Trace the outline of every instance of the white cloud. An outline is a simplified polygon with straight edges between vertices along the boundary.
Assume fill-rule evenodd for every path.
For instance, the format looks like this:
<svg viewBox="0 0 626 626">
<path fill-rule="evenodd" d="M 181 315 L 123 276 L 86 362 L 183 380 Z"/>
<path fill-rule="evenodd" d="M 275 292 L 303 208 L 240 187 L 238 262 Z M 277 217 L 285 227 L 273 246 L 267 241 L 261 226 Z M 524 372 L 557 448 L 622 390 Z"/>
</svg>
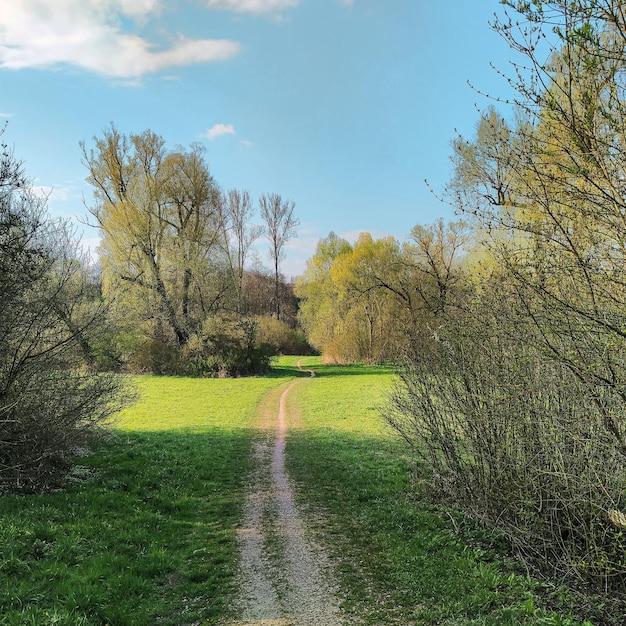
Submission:
<svg viewBox="0 0 626 626">
<path fill-rule="evenodd" d="M 290 250 L 309 256 L 315 253 L 319 241 L 319 237 L 313 236 L 299 236 L 288 241 L 285 247 Z"/>
<path fill-rule="evenodd" d="M 211 140 L 215 139 L 217 137 L 225 135 L 235 135 L 235 130 L 233 124 L 227 124 L 217 123 L 213 127 L 206 131 L 203 136 Z"/>
<path fill-rule="evenodd" d="M 13 114 L 12 113 L 8 113 L 0 112 L 0 118 L 9 118 L 13 116 Z"/>
<path fill-rule="evenodd" d="M 117 4 L 119 4 L 124 14 L 131 16 L 144 16 L 155 11 L 159 10 L 160 0 L 118 0 Z M 115 5 L 115 0 L 113 2 Z"/>
<path fill-rule="evenodd" d="M 55 67 L 62 64 L 74 65 L 112 77 L 131 79 L 164 69 L 197 63 L 226 60 L 239 53 L 240 45 L 230 40 L 188 39 L 181 35 L 174 38 L 167 49 L 158 49 L 155 44 L 136 34 L 122 30 L 122 22 L 140 23 L 159 12 L 159 0 L 23 0 L 6 4 L 0 14 L 0 68 L 17 69 L 31 67 Z"/>
<path fill-rule="evenodd" d="M 267 13 L 278 12 L 282 10 L 297 6 L 301 0 L 208 0 L 208 7 L 212 9 L 233 11 L 239 13 Z"/>
<path fill-rule="evenodd" d="M 70 188 L 66 186 L 33 185 L 30 190 L 36 195 L 45 197 L 49 201 L 58 201 L 63 202 L 69 200 L 72 196 L 72 192 Z"/>
<path fill-rule="evenodd" d="M 288 280 L 292 280 L 301 275 L 303 275 L 306 269 L 306 263 L 307 259 L 303 258 L 295 259 L 287 257 L 281 266 L 281 272 Z"/>
</svg>

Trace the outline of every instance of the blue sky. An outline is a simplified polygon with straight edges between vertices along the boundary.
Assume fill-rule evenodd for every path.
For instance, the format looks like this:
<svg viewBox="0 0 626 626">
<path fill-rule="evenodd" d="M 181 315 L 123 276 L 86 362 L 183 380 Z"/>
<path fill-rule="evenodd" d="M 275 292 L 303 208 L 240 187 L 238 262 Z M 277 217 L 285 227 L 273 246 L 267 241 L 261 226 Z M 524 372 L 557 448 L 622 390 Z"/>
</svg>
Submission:
<svg viewBox="0 0 626 626">
<path fill-rule="evenodd" d="M 467 85 L 467 80 L 489 94 L 508 95 L 507 83 L 490 68 L 490 62 L 506 71 L 511 53 L 488 23 L 500 9 L 499 0 L 141 0 L 13 0 L 0 11 L 0 117 L 9 121 L 5 136 L 37 187 L 50 191 L 49 212 L 78 221 L 85 218 L 90 192 L 78 142 L 88 143 L 112 121 L 124 134 L 149 129 L 163 136 L 170 148 L 202 142 L 213 175 L 223 188 L 248 189 L 254 198 L 271 191 L 295 202 L 300 225 L 298 236 L 289 243 L 282 271 L 289 276 L 301 273 L 319 238 L 333 231 L 352 240 L 360 230 L 404 239 L 414 225 L 452 216 L 451 209 L 436 200 L 423 182 L 426 178 L 436 190 L 444 185 L 450 174 L 450 142 L 456 130 L 471 136 L 478 117 L 477 109 L 490 103 Z M 97 233 L 79 224 L 83 239 L 92 246 Z M 268 265 L 263 245 L 259 245 L 260 259 Z"/>
</svg>

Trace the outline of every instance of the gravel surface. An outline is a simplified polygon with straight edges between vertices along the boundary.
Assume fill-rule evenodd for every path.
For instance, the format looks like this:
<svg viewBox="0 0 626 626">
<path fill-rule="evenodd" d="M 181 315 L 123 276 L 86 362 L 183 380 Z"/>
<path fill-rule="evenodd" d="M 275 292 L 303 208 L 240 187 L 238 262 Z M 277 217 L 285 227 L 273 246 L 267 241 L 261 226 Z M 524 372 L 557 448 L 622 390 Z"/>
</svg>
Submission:
<svg viewBox="0 0 626 626">
<path fill-rule="evenodd" d="M 295 381 L 285 389 L 280 398 L 274 430 L 260 432 L 254 448 L 255 469 L 245 503 L 243 524 L 238 534 L 240 547 L 240 596 L 237 607 L 243 621 L 232 623 L 241 626 L 341 626 L 342 622 L 334 587 L 331 578 L 329 560 L 320 546 L 313 542 L 296 505 L 291 484 L 284 467 L 285 438 L 287 427 L 285 400 Z"/>
</svg>

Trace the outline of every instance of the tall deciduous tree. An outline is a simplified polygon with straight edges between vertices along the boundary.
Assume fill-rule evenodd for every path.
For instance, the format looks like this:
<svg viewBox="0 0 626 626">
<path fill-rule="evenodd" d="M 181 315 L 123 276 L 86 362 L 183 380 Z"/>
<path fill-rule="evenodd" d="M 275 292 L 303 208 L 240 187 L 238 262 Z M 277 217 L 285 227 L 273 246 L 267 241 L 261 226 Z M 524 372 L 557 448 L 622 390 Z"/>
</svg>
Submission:
<svg viewBox="0 0 626 626">
<path fill-rule="evenodd" d="M 244 287 L 245 267 L 252 244 L 261 236 L 263 229 L 261 225 L 251 223 L 256 211 L 248 191 L 242 191 L 232 188 L 222 199 L 222 205 L 225 246 L 230 268 L 236 285 L 236 299 L 238 313 L 244 313 Z"/>
<path fill-rule="evenodd" d="M 88 149 L 82 144 L 84 162 L 89 172 L 88 180 L 94 188 L 94 203 L 89 209 L 102 233 L 101 258 L 106 286 L 120 294 L 119 283 L 125 283 L 129 288 L 128 300 L 135 299 L 161 327 L 169 328 L 179 346 L 184 346 L 193 332 L 197 330 L 206 316 L 216 312 L 231 286 L 225 275 L 225 260 L 220 243 L 221 224 L 220 193 L 209 171 L 200 147 L 194 144 L 187 150 L 167 151 L 162 138 L 150 131 L 123 136 L 112 126 L 99 138 L 94 138 L 94 148 Z"/>
<path fill-rule="evenodd" d="M 384 286 L 394 284 L 401 254 L 401 246 L 393 237 L 374 240 L 369 233 L 361 233 L 351 252 L 337 257 L 329 273 L 338 293 L 336 304 L 339 308 L 343 339 L 342 344 L 347 360 L 378 363 L 397 358 L 404 348 L 408 331 L 409 321 L 391 291 Z"/>
<path fill-rule="evenodd" d="M 265 226 L 265 235 L 270 243 L 270 254 L 274 265 L 275 303 L 275 313 L 278 320 L 281 316 L 280 277 L 280 262 L 283 257 L 285 244 L 295 233 L 300 221 L 294 216 L 295 203 L 290 200 L 283 200 L 279 194 L 270 193 L 261 195 L 259 202 L 260 210 Z"/>
<path fill-rule="evenodd" d="M 433 317 L 444 315 L 449 307 L 457 302 L 460 294 L 464 290 L 466 275 L 464 266 L 465 256 L 468 251 L 468 245 L 472 244 L 467 224 L 461 220 L 446 223 L 440 218 L 434 225 L 415 225 L 411 231 L 410 242 L 404 246 L 404 262 L 409 270 L 413 290 L 405 289 L 413 320 L 417 319 L 419 310 L 423 310 Z"/>
<path fill-rule="evenodd" d="M 296 294 L 300 300 L 299 319 L 311 344 L 330 358 L 339 357 L 338 342 L 338 322 L 341 316 L 338 305 L 338 290 L 331 278 L 331 270 L 338 256 L 352 253 L 352 247 L 348 241 L 337 236 L 333 231 L 326 238 L 320 239 L 317 245 L 315 254 L 307 260 L 305 273 L 296 280 Z"/>
</svg>

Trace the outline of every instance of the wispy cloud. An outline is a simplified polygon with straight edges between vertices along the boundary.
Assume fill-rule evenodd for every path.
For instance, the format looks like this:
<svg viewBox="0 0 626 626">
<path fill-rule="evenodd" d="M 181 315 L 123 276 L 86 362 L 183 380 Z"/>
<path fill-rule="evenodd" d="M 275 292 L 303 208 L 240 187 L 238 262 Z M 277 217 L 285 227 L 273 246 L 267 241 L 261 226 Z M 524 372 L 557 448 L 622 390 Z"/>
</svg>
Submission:
<svg viewBox="0 0 626 626">
<path fill-rule="evenodd" d="M 182 35 L 170 35 L 166 49 L 161 49 L 153 42 L 123 28 L 123 24 L 138 25 L 159 13 L 159 0 L 22 0 L 6 4 L 0 14 L 0 68 L 16 69 L 37 67 L 42 68 L 56 67 L 65 64 L 72 65 L 112 77 L 130 79 L 165 69 L 193 64 L 228 60 L 241 50 L 238 42 L 222 39 L 189 39 Z"/>
<path fill-rule="evenodd" d="M 206 131 L 203 136 L 211 140 L 224 135 L 235 135 L 235 130 L 233 124 L 228 124 L 218 123 Z"/>
<path fill-rule="evenodd" d="M 292 251 L 299 252 L 307 256 L 307 258 L 315 252 L 319 241 L 319 237 L 313 236 L 301 236 L 292 239 L 286 242 L 286 248 Z"/>
<path fill-rule="evenodd" d="M 300 0 L 208 0 L 207 4 L 209 8 L 219 10 L 225 10 L 240 13 L 257 13 L 255 14 L 280 12 L 282 10 L 294 7 L 299 4 Z"/>
<path fill-rule="evenodd" d="M 13 114 L 12 113 L 8 113 L 0 112 L 0 118 L 9 118 L 13 116 Z"/>
<path fill-rule="evenodd" d="M 30 190 L 37 195 L 45 197 L 49 201 L 58 201 L 63 202 L 69 200 L 72 196 L 72 190 L 67 186 L 62 185 L 58 186 L 40 185 L 33 185 Z"/>
</svg>

